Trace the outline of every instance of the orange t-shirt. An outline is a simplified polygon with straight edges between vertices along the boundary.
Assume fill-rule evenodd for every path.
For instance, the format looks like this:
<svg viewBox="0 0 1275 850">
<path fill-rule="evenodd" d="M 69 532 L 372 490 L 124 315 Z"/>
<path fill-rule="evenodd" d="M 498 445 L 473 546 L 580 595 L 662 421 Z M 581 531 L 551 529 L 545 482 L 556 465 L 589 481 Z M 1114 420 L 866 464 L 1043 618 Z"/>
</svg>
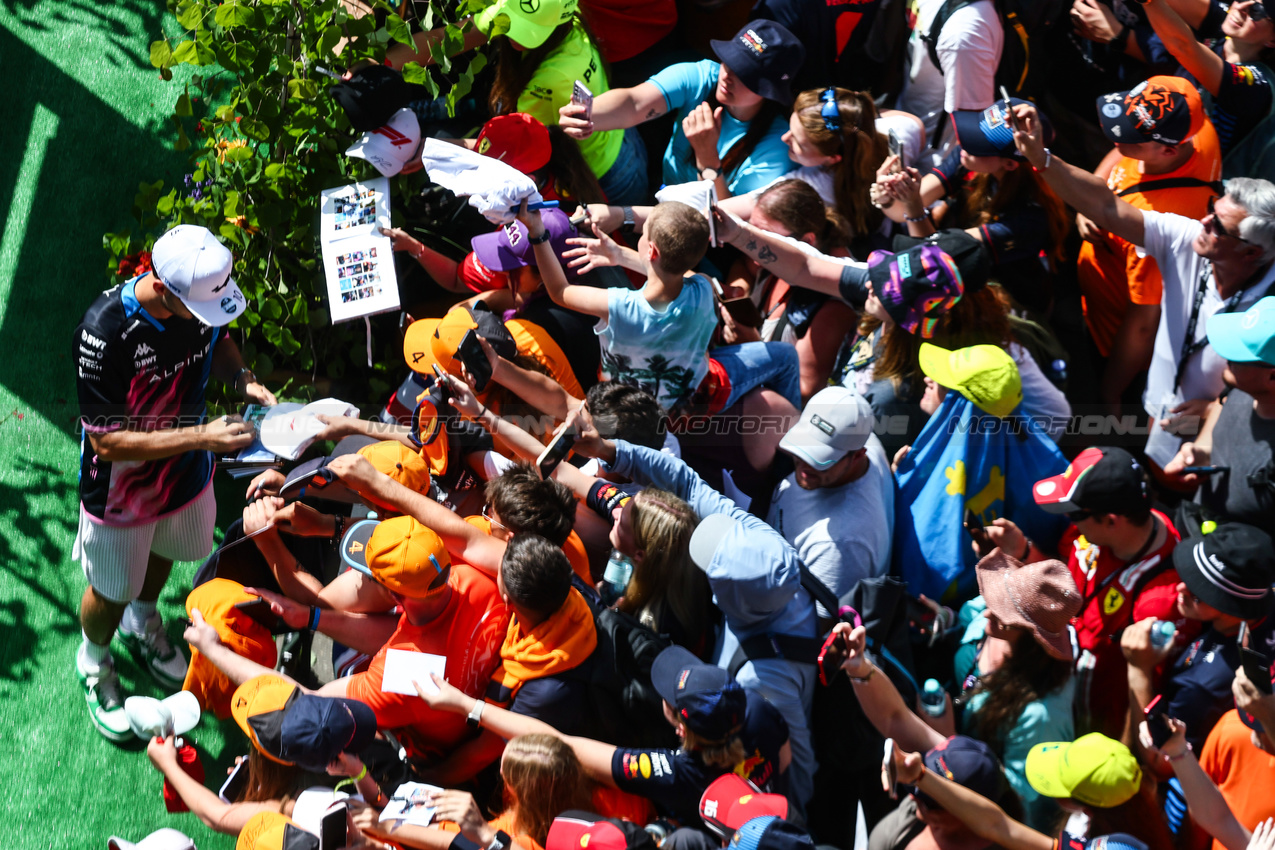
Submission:
<svg viewBox="0 0 1275 850">
<path fill-rule="evenodd" d="M 396 649 L 446 656 L 445 677 L 469 696 L 481 698 L 493 673 L 500 661 L 499 651 L 508 629 L 508 614 L 500 598 L 495 581 L 473 567 L 453 563 L 449 582 L 454 594 L 440 616 L 420 626 L 412 625 L 404 616 L 390 639 L 373 658 L 368 670 L 350 678 L 346 694 L 365 703 L 375 712 L 379 728 L 398 731 L 402 742 L 412 755 L 424 758 L 441 757 L 472 736 L 463 715 L 431 709 L 419 696 L 382 692 L 381 687 L 387 650 Z"/>
<path fill-rule="evenodd" d="M 1078 259 L 1077 272 L 1085 303 L 1086 322 L 1096 345 L 1103 356 L 1109 356 L 1117 333 L 1131 304 L 1159 305 L 1162 293 L 1162 279 L 1157 263 L 1140 248 L 1119 237 L 1103 231 L 1091 242 L 1083 243 Z M 1221 167 L 1220 143 L 1212 124 L 1206 120 L 1202 129 L 1194 138 L 1195 152 L 1181 167 L 1169 173 L 1147 175 L 1142 173 L 1140 161 L 1123 157 L 1113 167 L 1107 183 L 1114 194 L 1141 182 L 1186 177 L 1212 182 L 1220 179 Z M 1202 186 L 1153 190 L 1146 193 L 1134 192 L 1121 198 L 1136 208 L 1199 218 L 1206 214 L 1208 200 L 1215 194 L 1211 188 Z"/>
<path fill-rule="evenodd" d="M 1251 739 L 1251 731 L 1239 718 L 1237 711 L 1233 709 L 1222 716 L 1209 735 L 1200 754 L 1199 761 L 1202 768 L 1217 785 L 1230 809 L 1240 824 L 1250 831 L 1267 818 L 1275 816 L 1275 758 L 1254 746 Z M 1215 840 L 1211 843 L 1214 850 L 1226 850 L 1221 843 Z"/>
</svg>

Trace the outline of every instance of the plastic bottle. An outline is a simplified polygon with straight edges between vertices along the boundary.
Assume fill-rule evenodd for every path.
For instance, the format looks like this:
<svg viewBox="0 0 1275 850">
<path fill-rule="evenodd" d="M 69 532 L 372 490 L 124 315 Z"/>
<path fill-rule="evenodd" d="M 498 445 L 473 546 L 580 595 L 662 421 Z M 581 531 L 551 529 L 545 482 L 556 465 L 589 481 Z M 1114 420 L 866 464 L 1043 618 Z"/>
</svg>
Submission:
<svg viewBox="0 0 1275 850">
<path fill-rule="evenodd" d="M 1158 620 L 1152 626 L 1150 639 L 1153 646 L 1159 648 L 1167 645 L 1173 640 L 1176 633 L 1176 625 L 1171 621 Z"/>
<path fill-rule="evenodd" d="M 925 681 L 920 699 L 923 710 L 932 717 L 939 717 L 943 715 L 946 709 L 945 691 L 937 680 L 930 678 Z"/>
<path fill-rule="evenodd" d="M 623 595 L 631 579 L 633 571 L 633 563 L 628 557 L 613 549 L 603 575 L 603 579 L 607 586 L 605 595 L 610 597 L 604 600 L 608 605 L 612 603 Z"/>
</svg>

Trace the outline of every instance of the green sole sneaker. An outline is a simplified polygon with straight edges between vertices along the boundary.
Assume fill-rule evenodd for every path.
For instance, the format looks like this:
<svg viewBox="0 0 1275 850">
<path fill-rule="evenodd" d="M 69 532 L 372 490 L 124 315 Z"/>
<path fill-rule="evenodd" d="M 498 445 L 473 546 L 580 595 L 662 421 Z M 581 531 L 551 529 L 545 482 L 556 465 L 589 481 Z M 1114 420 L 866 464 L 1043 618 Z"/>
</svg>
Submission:
<svg viewBox="0 0 1275 850">
<path fill-rule="evenodd" d="M 182 689 L 189 664 L 179 649 L 171 645 L 161 627 L 141 636 L 122 629 L 118 630 L 116 636 L 141 667 L 145 669 L 158 684 L 170 693 Z"/>
<path fill-rule="evenodd" d="M 134 738 L 120 696 L 118 679 L 112 665 L 103 665 L 97 674 L 89 675 L 81 669 L 77 657 L 76 671 L 87 702 L 91 722 L 102 736 L 115 743 L 123 743 Z"/>
</svg>

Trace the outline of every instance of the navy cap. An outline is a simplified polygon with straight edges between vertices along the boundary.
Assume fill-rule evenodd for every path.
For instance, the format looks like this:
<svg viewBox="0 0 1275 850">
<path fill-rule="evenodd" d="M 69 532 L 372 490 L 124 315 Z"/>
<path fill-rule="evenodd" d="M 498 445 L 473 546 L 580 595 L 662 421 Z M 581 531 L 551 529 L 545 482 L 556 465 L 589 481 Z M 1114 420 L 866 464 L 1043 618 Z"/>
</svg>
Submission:
<svg viewBox="0 0 1275 850">
<path fill-rule="evenodd" d="M 998 758 L 986 743 L 963 735 L 955 735 L 925 753 L 924 760 L 926 768 L 935 774 L 968 788 L 993 801 L 999 801 L 1009 787 Z M 921 791 L 913 791 L 914 795 L 923 799 L 928 808 L 942 808 Z"/>
<path fill-rule="evenodd" d="M 766 815 L 749 820 L 735 832 L 727 846 L 732 850 L 814 850 L 815 845 L 809 834 L 797 825 L 773 815 Z"/>
<path fill-rule="evenodd" d="M 279 739 L 280 757 L 307 770 L 321 772 L 342 753 L 359 753 L 371 743 L 377 731 L 376 717 L 371 708 L 357 700 L 299 693 L 288 707 L 282 719 Z"/>
<path fill-rule="evenodd" d="M 743 688 L 722 668 L 704 663 L 682 646 L 669 646 L 658 655 L 651 668 L 651 681 L 656 692 L 673 707 L 681 720 L 693 733 L 711 742 L 724 741 L 735 735 L 744 724 L 747 702 Z"/>
<path fill-rule="evenodd" d="M 1004 99 L 999 99 L 985 110 L 958 110 L 951 115 L 959 143 L 963 151 L 973 156 L 995 156 L 1025 160 L 1014 143 L 1012 126 L 1008 123 Z M 1044 142 L 1047 146 L 1052 143 L 1054 136 L 1052 125 L 1046 116 L 1038 110 L 1039 118 L 1043 126 Z M 1017 98 L 1009 98 L 1012 105 L 1033 105 L 1028 101 Z"/>
<path fill-rule="evenodd" d="M 806 51 L 800 40 L 780 24 L 766 20 L 749 21 L 731 40 L 711 40 L 711 46 L 715 55 L 749 90 L 762 97 L 789 107 L 793 103 L 792 81 L 804 63 Z"/>
</svg>

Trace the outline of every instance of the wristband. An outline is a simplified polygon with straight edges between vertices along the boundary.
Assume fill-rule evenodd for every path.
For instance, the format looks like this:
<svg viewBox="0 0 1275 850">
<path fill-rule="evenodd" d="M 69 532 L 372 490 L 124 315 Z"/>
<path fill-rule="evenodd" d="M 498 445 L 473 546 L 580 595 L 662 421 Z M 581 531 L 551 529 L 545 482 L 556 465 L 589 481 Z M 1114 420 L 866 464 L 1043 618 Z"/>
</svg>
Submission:
<svg viewBox="0 0 1275 850">
<path fill-rule="evenodd" d="M 635 216 L 632 206 L 625 205 L 621 207 L 623 218 L 622 227 L 632 230 L 635 226 Z"/>
<path fill-rule="evenodd" d="M 529 244 L 534 245 L 539 245 L 549 241 L 551 237 L 550 231 L 546 228 L 538 237 L 529 237 L 528 240 Z"/>
<path fill-rule="evenodd" d="M 309 631 L 316 631 L 318 627 L 320 617 L 321 609 L 316 606 L 311 606 L 310 613 L 310 617 L 308 627 Z"/>
<path fill-rule="evenodd" d="M 473 728 L 480 728 L 481 724 L 481 718 L 485 705 L 484 700 L 477 700 L 474 706 L 467 715 L 466 720 L 467 724 Z"/>
<path fill-rule="evenodd" d="M 1033 547 L 1033 543 L 1031 539 L 1025 536 L 1025 549 L 1022 555 L 1019 559 L 1020 561 L 1025 563 L 1027 558 L 1028 558 Z"/>
<path fill-rule="evenodd" d="M 236 374 L 231 385 L 238 388 L 240 379 L 246 374 L 251 378 L 245 381 L 244 386 L 246 387 L 247 385 L 256 381 L 256 375 L 249 366 L 243 366 Z"/>
<path fill-rule="evenodd" d="M 1179 760 L 1185 757 L 1189 753 L 1193 752 L 1193 748 L 1189 741 L 1182 752 L 1175 756 L 1165 755 L 1166 760 L 1171 762 Z"/>
<path fill-rule="evenodd" d="M 905 216 L 904 222 L 909 223 L 917 223 L 928 220 L 928 213 L 924 212 L 922 214 L 915 217 L 909 217 Z"/>
<path fill-rule="evenodd" d="M 369 772 L 365 763 L 360 772 L 356 775 L 352 777 L 347 777 L 339 782 L 334 786 L 334 790 L 339 790 L 346 786 L 353 786 L 367 777 Z"/>
<path fill-rule="evenodd" d="M 876 665 L 870 665 L 867 675 L 860 677 L 849 676 L 850 682 L 857 684 L 865 684 L 870 681 L 877 671 Z"/>
<path fill-rule="evenodd" d="M 1132 30 L 1128 24 L 1123 24 L 1119 33 L 1108 42 L 1108 46 L 1121 52 L 1125 51 Z"/>
</svg>

